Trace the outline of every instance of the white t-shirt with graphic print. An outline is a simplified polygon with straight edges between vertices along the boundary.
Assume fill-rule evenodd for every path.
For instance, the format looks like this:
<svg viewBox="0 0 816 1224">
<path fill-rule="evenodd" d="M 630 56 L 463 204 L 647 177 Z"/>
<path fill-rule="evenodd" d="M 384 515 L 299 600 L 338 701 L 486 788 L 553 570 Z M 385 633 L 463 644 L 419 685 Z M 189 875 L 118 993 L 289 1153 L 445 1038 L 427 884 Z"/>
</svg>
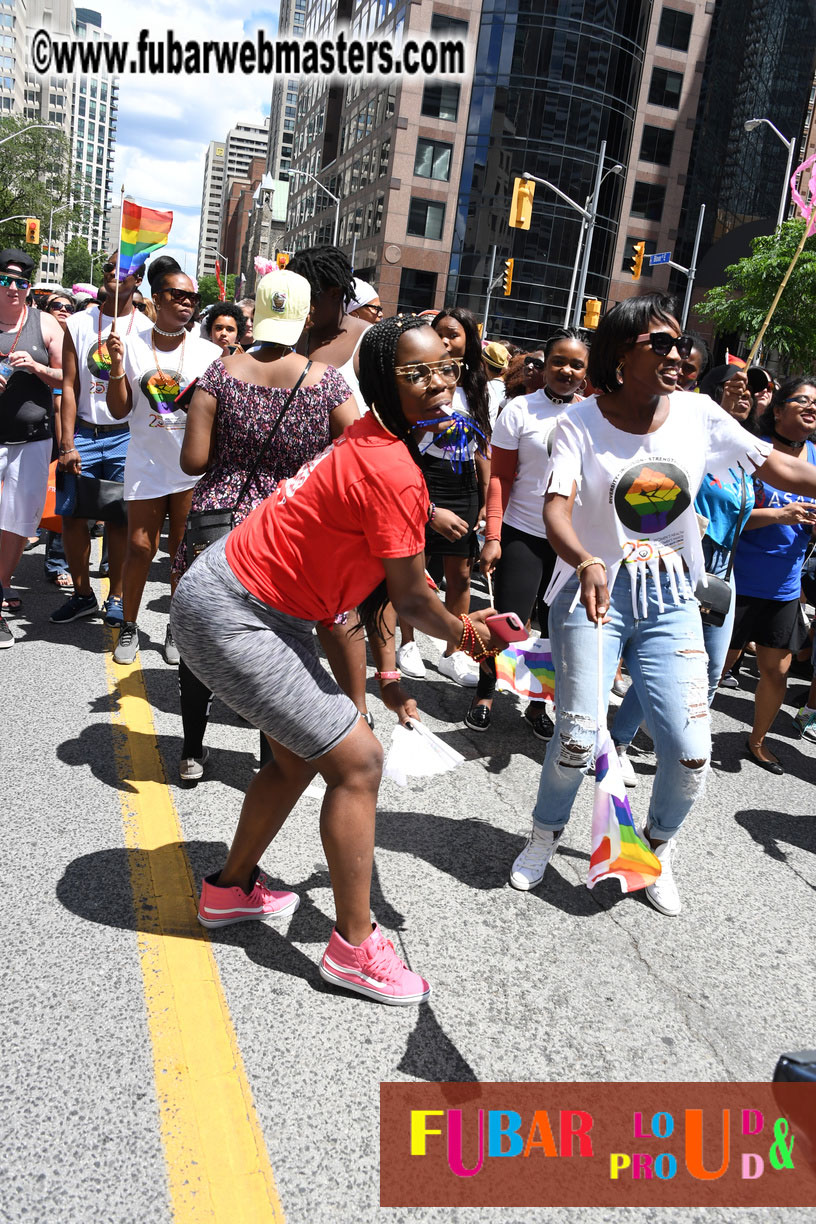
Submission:
<svg viewBox="0 0 816 1224">
<path fill-rule="evenodd" d="M 517 452 L 517 467 L 503 521 L 516 529 L 541 538 L 547 537 L 543 521 L 543 501 L 542 482 L 548 466 L 552 436 L 558 417 L 581 401 L 577 399 L 565 404 L 552 402 L 545 390 L 541 389 L 528 395 L 517 396 L 508 402 L 496 422 L 491 441 L 493 445 L 505 450 Z"/>
<path fill-rule="evenodd" d="M 131 390 L 133 409 L 129 417 L 131 434 L 124 474 L 124 500 L 141 500 L 164 496 L 192 488 L 199 478 L 182 472 L 179 461 L 187 417 L 185 410 L 175 407 L 174 400 L 190 383 L 222 356 L 220 347 L 189 332 L 184 339 L 183 361 L 181 345 L 168 353 L 157 350 L 160 373 L 149 337 L 131 336 L 125 343 L 124 369 Z"/>
<path fill-rule="evenodd" d="M 67 325 L 76 353 L 79 384 L 79 396 L 77 402 L 77 421 L 96 425 L 126 425 L 130 417 L 117 421 L 107 409 L 106 398 L 109 380 L 110 362 L 106 343 L 113 321 L 112 316 L 103 314 L 100 321 L 99 307 L 95 306 L 72 315 Z M 130 315 L 117 317 L 117 332 L 124 341 L 152 331 L 152 323 L 144 314 L 134 308 Z"/>
<path fill-rule="evenodd" d="M 694 499 L 706 472 L 719 476 L 741 466 L 749 476 L 763 463 L 773 446 L 751 435 L 708 396 L 678 390 L 671 395 L 666 420 L 652 433 L 642 435 L 625 432 L 608 423 L 598 407 L 596 395 L 588 398 L 560 417 L 553 434 L 551 463 L 541 491 L 569 496 L 574 482 L 578 490 L 572 517 L 573 527 L 584 548 L 606 562 L 608 588 L 612 588 L 622 562 L 630 565 L 635 601 L 635 566 L 645 578 L 647 570 L 654 579 L 661 559 L 670 573 L 686 565 L 693 587 L 703 578 L 705 569 Z M 550 604 L 575 570 L 559 557 L 545 599 Z"/>
</svg>

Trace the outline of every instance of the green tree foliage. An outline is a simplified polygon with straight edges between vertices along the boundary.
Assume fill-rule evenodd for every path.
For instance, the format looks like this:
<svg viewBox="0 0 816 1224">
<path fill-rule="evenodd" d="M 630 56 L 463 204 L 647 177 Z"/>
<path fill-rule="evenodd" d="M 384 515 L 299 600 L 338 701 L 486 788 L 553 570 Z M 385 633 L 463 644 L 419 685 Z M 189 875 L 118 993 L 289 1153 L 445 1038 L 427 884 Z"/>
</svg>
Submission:
<svg viewBox="0 0 816 1224">
<path fill-rule="evenodd" d="M 198 288 L 201 295 L 201 303 L 202 307 L 206 306 L 218 301 L 223 300 L 214 274 L 206 274 L 198 279 Z M 235 286 L 235 276 L 231 274 L 226 279 L 226 301 L 234 300 Z"/>
<path fill-rule="evenodd" d="M 714 323 L 719 332 L 742 333 L 750 347 L 758 333 L 802 236 L 805 221 L 795 219 L 785 222 L 776 234 L 755 238 L 752 243 L 752 254 L 726 269 L 727 283 L 710 290 L 696 307 L 699 316 Z M 811 369 L 816 353 L 816 235 L 808 239 L 781 297 L 763 339 L 764 349 L 778 349 L 784 364 L 792 370 Z"/>
<path fill-rule="evenodd" d="M 94 257 L 92 265 L 86 238 L 77 236 L 71 239 L 65 246 L 62 284 L 69 288 L 76 283 L 92 283 L 98 287 L 102 282 L 101 266 L 103 261 L 98 257 Z M 91 274 L 93 265 L 93 277 Z"/>
<path fill-rule="evenodd" d="M 61 132 L 40 129 L 26 132 L 6 142 L 2 147 L 3 172 L 0 176 L 0 218 L 21 215 L 39 219 L 41 226 L 41 243 L 47 243 L 50 218 L 53 241 L 62 236 L 73 211 L 69 205 L 70 183 L 70 143 Z M 26 251 L 38 267 L 41 253 L 40 247 L 24 243 L 24 220 L 16 220 L 0 225 L 0 247 L 12 246 Z M 30 125 L 30 121 L 19 116 L 0 121 L 0 140 Z"/>
</svg>

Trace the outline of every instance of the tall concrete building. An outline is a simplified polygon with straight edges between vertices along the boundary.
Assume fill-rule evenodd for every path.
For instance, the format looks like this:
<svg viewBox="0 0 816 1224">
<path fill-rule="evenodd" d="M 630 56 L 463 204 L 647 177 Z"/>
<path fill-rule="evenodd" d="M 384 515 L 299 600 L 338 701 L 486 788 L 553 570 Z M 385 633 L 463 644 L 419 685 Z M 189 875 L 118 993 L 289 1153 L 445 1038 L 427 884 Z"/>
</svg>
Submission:
<svg viewBox="0 0 816 1224">
<path fill-rule="evenodd" d="M 68 225 L 67 239 L 78 237 L 87 238 L 90 251 L 101 256 L 107 253 L 116 236 L 108 232 L 118 112 L 118 80 L 101 69 L 99 73 L 89 76 L 76 75 L 73 82 L 72 145 L 72 195 L 80 210 L 80 221 Z M 111 36 L 103 31 L 100 12 L 87 8 L 75 8 L 75 37 L 87 41 L 111 41 Z"/>
<path fill-rule="evenodd" d="M 261 126 L 238 122 L 229 132 L 225 140 L 211 142 L 206 155 L 202 200 L 197 267 L 197 276 L 214 273 L 217 252 L 225 253 L 226 229 L 226 206 L 233 181 L 246 182 L 252 159 L 261 158 L 266 167 L 269 150 L 269 119 Z M 230 264 L 230 271 L 239 271 Z"/>
<path fill-rule="evenodd" d="M 273 90 L 270 111 L 270 129 L 269 152 L 267 169 L 271 179 L 280 179 L 289 168 L 291 161 L 296 119 L 299 81 L 296 77 L 276 80 Z M 305 35 L 307 0 L 281 0 L 278 24 L 278 38 L 301 38 Z"/>
<path fill-rule="evenodd" d="M 27 28 L 29 24 L 29 9 L 33 7 L 27 0 L 3 0 L 0 4 L 0 118 L 23 113 L 25 98 L 25 72 Z"/>
<path fill-rule="evenodd" d="M 469 77 L 436 81 L 407 76 L 398 81 L 351 81 L 339 87 L 323 78 L 301 82 L 292 166 L 317 177 L 340 200 L 338 242 L 351 257 L 356 273 L 377 283 L 386 313 L 443 305 L 456 215 L 451 199 L 462 170 L 470 87 Z M 352 36 L 401 38 L 409 33 L 420 41 L 432 33 L 466 36 L 479 8 L 462 0 L 439 4 L 431 0 L 373 10 L 371 4 L 339 0 L 333 11 L 310 0 L 306 17 L 310 37 L 330 37 L 335 22 L 350 21 Z M 292 174 L 286 243 L 290 250 L 332 241 L 338 212 L 331 198 L 305 175 Z"/>
</svg>

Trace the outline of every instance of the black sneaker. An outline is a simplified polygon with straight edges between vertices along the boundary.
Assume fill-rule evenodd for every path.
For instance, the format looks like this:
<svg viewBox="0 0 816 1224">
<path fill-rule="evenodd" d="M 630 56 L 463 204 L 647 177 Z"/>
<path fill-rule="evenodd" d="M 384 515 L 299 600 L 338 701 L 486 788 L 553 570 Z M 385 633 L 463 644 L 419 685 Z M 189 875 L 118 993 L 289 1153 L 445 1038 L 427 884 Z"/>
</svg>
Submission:
<svg viewBox="0 0 816 1224">
<path fill-rule="evenodd" d="M 15 639 L 9 626 L 4 618 L 0 614 L 0 649 L 9 648 L 14 645 Z"/>
<path fill-rule="evenodd" d="M 548 741 L 552 738 L 554 731 L 554 724 L 544 708 L 529 707 L 524 716 L 536 737 L 544 741 Z"/>
<path fill-rule="evenodd" d="M 83 596 L 76 593 L 51 615 L 50 619 L 52 623 L 62 624 L 71 622 L 79 618 L 96 615 L 100 609 L 95 595 Z"/>
</svg>

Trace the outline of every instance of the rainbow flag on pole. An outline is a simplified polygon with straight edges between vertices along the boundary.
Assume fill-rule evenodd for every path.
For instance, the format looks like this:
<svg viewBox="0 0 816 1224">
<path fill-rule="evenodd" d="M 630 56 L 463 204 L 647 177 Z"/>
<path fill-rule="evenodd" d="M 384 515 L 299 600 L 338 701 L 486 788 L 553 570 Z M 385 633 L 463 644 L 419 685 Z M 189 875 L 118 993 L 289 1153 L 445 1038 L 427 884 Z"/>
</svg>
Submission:
<svg viewBox="0 0 816 1224">
<path fill-rule="evenodd" d="M 497 688 L 501 691 L 509 691 L 532 700 L 554 699 L 554 668 L 549 639 L 531 638 L 509 646 L 495 657 Z"/>
<path fill-rule="evenodd" d="M 660 862 L 649 847 L 641 840 L 635 829 L 616 751 L 606 726 L 599 728 L 596 744 L 595 788 L 592 823 L 592 849 L 587 884 L 590 889 L 599 881 L 608 878 L 618 878 L 623 892 L 632 892 L 652 884 L 661 873 Z"/>
<path fill-rule="evenodd" d="M 129 275 L 139 270 L 145 263 L 149 254 L 167 243 L 173 219 L 173 211 L 160 211 L 140 206 L 132 200 L 124 199 L 122 206 L 121 243 L 119 258 L 119 281 L 123 280 Z"/>
</svg>

